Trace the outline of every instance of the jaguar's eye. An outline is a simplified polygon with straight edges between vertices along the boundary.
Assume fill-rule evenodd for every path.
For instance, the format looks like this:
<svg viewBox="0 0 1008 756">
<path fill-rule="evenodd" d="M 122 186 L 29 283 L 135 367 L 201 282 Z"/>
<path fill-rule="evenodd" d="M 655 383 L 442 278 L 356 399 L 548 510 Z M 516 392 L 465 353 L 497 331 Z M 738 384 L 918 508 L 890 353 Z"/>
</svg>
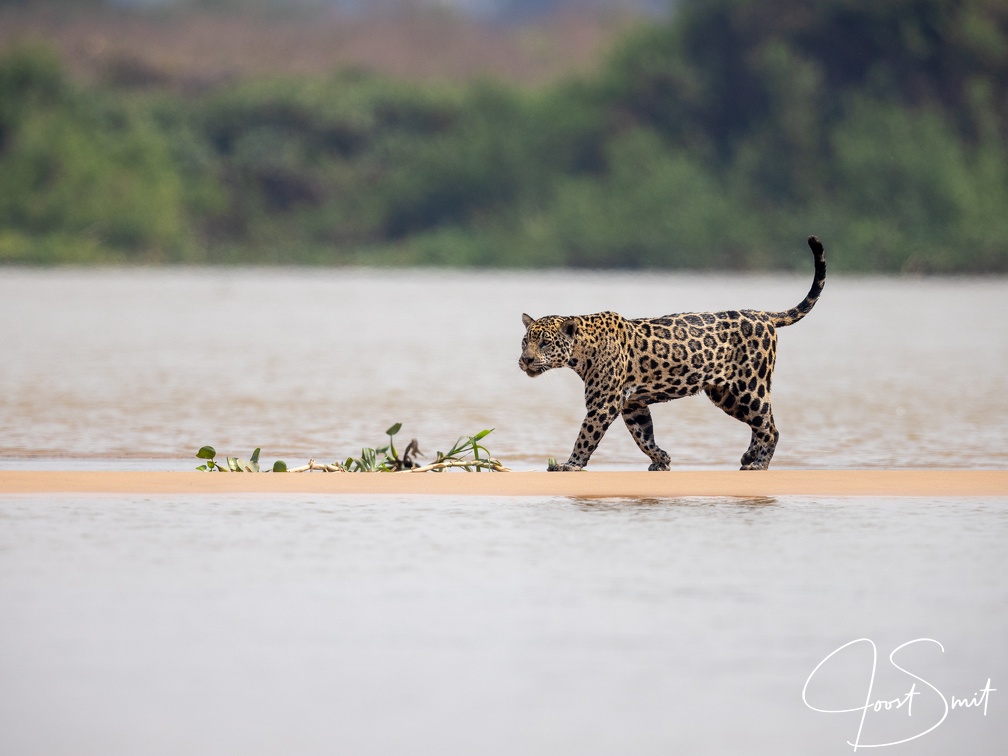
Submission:
<svg viewBox="0 0 1008 756">
<path fill-rule="evenodd" d="M 539 348 L 541 349 L 545 349 L 548 345 L 548 341 L 542 339 L 539 343 Z"/>
</svg>

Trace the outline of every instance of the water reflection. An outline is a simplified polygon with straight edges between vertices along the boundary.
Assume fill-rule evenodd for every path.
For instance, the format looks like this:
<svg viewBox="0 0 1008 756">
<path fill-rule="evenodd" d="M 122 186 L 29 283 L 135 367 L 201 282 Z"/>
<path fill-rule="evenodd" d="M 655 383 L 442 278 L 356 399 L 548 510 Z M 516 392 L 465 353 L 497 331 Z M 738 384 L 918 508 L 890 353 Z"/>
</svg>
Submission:
<svg viewBox="0 0 1008 756">
<path fill-rule="evenodd" d="M 620 511 L 649 510 L 665 508 L 700 507 L 721 508 L 762 508 L 776 506 L 779 502 L 775 497 L 739 497 L 663 497 L 659 498 L 643 497 L 616 497 L 612 498 L 568 497 L 569 501 L 584 511 Z"/>
</svg>

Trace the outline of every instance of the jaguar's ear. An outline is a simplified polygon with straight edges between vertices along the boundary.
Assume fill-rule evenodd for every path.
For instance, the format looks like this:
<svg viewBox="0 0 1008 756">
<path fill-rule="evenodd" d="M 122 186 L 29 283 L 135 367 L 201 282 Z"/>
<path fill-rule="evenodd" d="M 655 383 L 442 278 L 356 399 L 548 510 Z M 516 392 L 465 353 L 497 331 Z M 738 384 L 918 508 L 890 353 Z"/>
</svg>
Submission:
<svg viewBox="0 0 1008 756">
<path fill-rule="evenodd" d="M 564 335 L 573 340 L 577 333 L 578 327 L 576 318 L 568 318 L 561 323 L 560 330 Z"/>
<path fill-rule="evenodd" d="M 522 314 L 522 321 L 526 329 L 534 322 L 534 318 L 527 314 Z"/>
</svg>

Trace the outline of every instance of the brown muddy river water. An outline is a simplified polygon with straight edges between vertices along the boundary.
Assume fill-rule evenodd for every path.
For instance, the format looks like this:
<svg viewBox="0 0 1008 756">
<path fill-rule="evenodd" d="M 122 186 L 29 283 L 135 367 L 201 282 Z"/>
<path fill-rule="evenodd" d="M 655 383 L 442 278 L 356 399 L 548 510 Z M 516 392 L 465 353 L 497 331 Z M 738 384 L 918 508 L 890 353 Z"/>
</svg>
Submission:
<svg viewBox="0 0 1008 756">
<path fill-rule="evenodd" d="M 843 754 L 872 745 L 895 754 L 1000 753 L 1008 737 L 1008 501 L 1003 498 L 834 498 L 605 500 L 404 497 L 0 495 L 0 754 L 107 754 L 558 754 Z M 570 370 L 529 379 L 517 369 L 523 314 L 581 314 L 610 308 L 630 317 L 696 310 L 789 308 L 805 296 L 812 273 L 788 276 L 231 269 L 32 271 L 0 269 L 0 469 L 187 470 L 203 443 L 240 456 L 260 445 L 263 461 L 335 460 L 381 442 L 394 421 L 429 454 L 486 427 L 488 449 L 512 469 L 542 469 L 548 457 L 567 457 L 583 415 L 582 384 Z M 808 318 L 780 333 L 773 406 L 781 437 L 772 468 L 1006 468 L 1008 459 L 1008 279 L 832 278 Z M 655 408 L 656 436 L 680 469 L 734 469 L 749 432 L 699 396 Z M 617 421 L 591 461 L 595 469 L 645 469 L 647 461 Z"/>
<path fill-rule="evenodd" d="M 457 436 L 493 426 L 488 448 L 513 468 L 540 469 L 548 456 L 567 457 L 584 414 L 582 384 L 571 370 L 555 371 L 532 381 L 517 369 L 523 314 L 579 314 L 611 309 L 631 317 L 697 310 L 790 308 L 804 297 L 811 276 L 719 277 L 655 274 L 375 272 L 332 270 L 140 270 L 122 271 L 1 271 L 0 276 L 0 458 L 33 467 L 42 459 L 103 469 L 131 466 L 188 469 L 188 459 L 203 443 L 242 456 L 260 445 L 264 456 L 298 462 L 337 458 L 382 441 L 385 428 L 401 420 L 403 437 L 417 437 L 428 451 L 450 446 Z M 833 279 L 812 315 L 780 332 L 773 406 L 781 436 L 773 467 L 1006 467 L 1008 454 L 1008 280 Z M 704 396 L 655 407 L 656 436 L 679 467 L 734 469 L 748 442 L 748 429 L 715 409 Z M 594 456 L 592 468 L 644 469 L 647 462 L 618 420 Z"/>
</svg>

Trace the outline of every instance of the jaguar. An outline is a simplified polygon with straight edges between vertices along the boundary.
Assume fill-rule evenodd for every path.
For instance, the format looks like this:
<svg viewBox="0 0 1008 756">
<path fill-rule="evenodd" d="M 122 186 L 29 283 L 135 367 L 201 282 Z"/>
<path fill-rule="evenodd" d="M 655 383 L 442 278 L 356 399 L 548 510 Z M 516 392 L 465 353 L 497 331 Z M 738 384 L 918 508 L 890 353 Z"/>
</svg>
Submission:
<svg viewBox="0 0 1008 756">
<path fill-rule="evenodd" d="M 703 392 L 722 411 L 751 427 L 751 442 L 741 458 L 741 470 L 767 470 L 779 439 L 771 407 L 771 382 L 775 363 L 778 329 L 799 322 L 813 309 L 824 287 L 826 274 L 825 250 L 817 237 L 811 236 L 806 240 L 814 258 L 814 281 L 805 299 L 792 309 L 778 312 L 750 310 L 674 314 L 651 318 L 628 319 L 609 311 L 580 316 L 522 316 L 525 332 L 518 367 L 532 378 L 555 368 L 571 367 L 584 382 L 586 414 L 570 457 L 565 463 L 549 462 L 549 471 L 575 471 L 583 469 L 615 418 L 620 415 L 639 449 L 651 459 L 650 471 L 666 471 L 670 468 L 671 456 L 656 444 L 650 406 Z"/>
</svg>

